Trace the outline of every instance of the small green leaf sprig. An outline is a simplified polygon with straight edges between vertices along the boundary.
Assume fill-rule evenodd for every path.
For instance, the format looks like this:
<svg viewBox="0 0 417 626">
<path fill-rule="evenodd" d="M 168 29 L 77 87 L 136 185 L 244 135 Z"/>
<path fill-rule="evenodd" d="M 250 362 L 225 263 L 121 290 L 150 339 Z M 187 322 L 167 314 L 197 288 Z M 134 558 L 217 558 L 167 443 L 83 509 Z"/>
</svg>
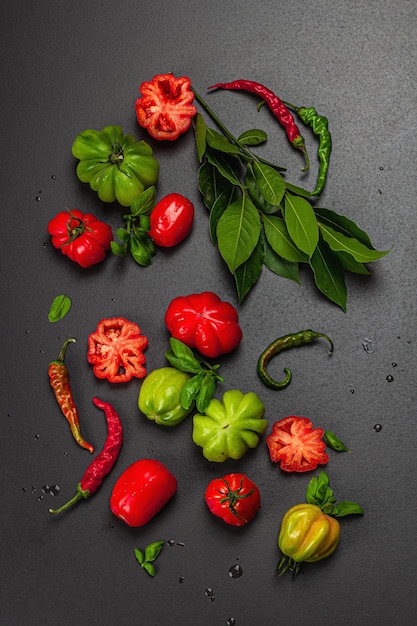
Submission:
<svg viewBox="0 0 417 626">
<path fill-rule="evenodd" d="M 342 501 L 336 504 L 336 499 L 333 494 L 333 491 L 330 487 L 330 482 L 329 477 L 326 472 L 320 471 L 319 476 L 311 479 L 307 487 L 305 499 L 308 504 L 312 504 L 318 506 L 324 513 L 334 517 L 342 517 L 354 514 L 363 514 L 365 510 L 358 504 L 351 501 Z"/>
<path fill-rule="evenodd" d="M 154 577 L 156 574 L 156 569 L 153 563 L 159 555 L 162 549 L 165 542 L 162 540 L 156 541 L 150 544 L 145 548 L 144 552 L 137 548 L 134 551 L 136 559 L 143 569 L 145 569 L 150 576 Z"/>
<path fill-rule="evenodd" d="M 307 264 L 312 271 L 316 286 L 323 295 L 346 311 L 347 293 L 345 278 L 345 271 L 366 275 L 371 273 L 365 265 L 384 257 L 389 251 L 379 251 L 374 248 L 368 235 L 351 220 L 329 209 L 313 206 L 310 192 L 286 181 L 281 173 L 285 170 L 255 155 L 251 148 L 267 141 L 267 133 L 258 129 L 247 130 L 236 139 L 197 92 L 193 89 L 196 99 L 218 127 L 221 132 L 209 128 L 199 112 L 195 118 L 195 135 L 197 155 L 200 164 L 198 176 L 199 189 L 209 213 L 209 227 L 210 237 L 234 278 L 239 302 L 243 300 L 259 279 L 264 265 L 276 274 L 301 284 L 299 269 L 301 264 Z"/>
<path fill-rule="evenodd" d="M 191 349 L 178 339 L 170 337 L 170 349 L 166 351 L 165 356 L 171 366 L 179 370 L 193 375 L 183 386 L 181 392 L 181 406 L 185 409 L 189 409 L 195 401 L 198 412 L 202 413 L 206 410 L 215 392 L 218 381 L 223 383 L 224 379 L 216 373 L 220 366 L 219 364 L 212 365 L 195 354 Z"/>
<path fill-rule="evenodd" d="M 135 199 L 130 208 L 130 213 L 123 216 L 125 223 L 125 227 L 116 229 L 115 233 L 120 242 L 114 241 L 111 242 L 111 250 L 116 256 L 123 257 L 129 251 L 136 263 L 144 267 L 148 266 L 152 264 L 152 258 L 156 253 L 156 247 L 148 232 L 150 228 L 150 214 L 155 205 L 156 195 L 156 190 L 155 186 L 151 186 L 144 191 Z"/>
</svg>

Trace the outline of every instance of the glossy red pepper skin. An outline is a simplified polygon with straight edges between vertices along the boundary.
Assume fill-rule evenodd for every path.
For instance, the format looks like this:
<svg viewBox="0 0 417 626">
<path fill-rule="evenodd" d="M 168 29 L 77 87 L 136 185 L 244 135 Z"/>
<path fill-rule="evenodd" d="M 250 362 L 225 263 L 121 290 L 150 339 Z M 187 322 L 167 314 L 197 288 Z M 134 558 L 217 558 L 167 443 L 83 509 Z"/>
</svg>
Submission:
<svg viewBox="0 0 417 626">
<path fill-rule="evenodd" d="M 148 523 L 174 495 L 177 489 L 177 481 L 174 475 L 159 461 L 152 459 L 141 459 L 128 466 L 117 480 L 113 488 L 110 498 L 110 508 L 114 515 L 132 527 L 139 527 Z"/>
<path fill-rule="evenodd" d="M 175 246 L 184 240 L 189 234 L 192 228 L 194 219 L 194 206 L 190 200 L 178 193 L 170 193 L 159 201 L 153 209 L 150 215 L 150 228 L 148 234 L 157 246 L 164 247 L 171 247 Z"/>
<path fill-rule="evenodd" d="M 82 267 L 87 268 L 99 263 L 105 259 L 106 253 L 110 248 L 113 237 L 111 226 L 97 219 L 94 215 L 89 213 L 84 214 L 79 210 L 75 209 L 71 211 L 60 211 L 48 224 L 47 229 L 52 238 L 52 243 L 55 248 L 60 249 L 63 254 Z"/>
<path fill-rule="evenodd" d="M 220 299 L 214 292 L 207 292 L 174 298 L 169 305 L 165 314 L 165 323 L 172 336 L 181 341 L 191 348 L 196 348 L 204 357 L 215 358 L 223 354 L 229 353 L 237 348 L 242 338 L 242 331 L 239 324 L 238 313 L 233 305 Z"/>
<path fill-rule="evenodd" d="M 231 473 L 219 478 L 213 479 L 208 485 L 205 492 L 205 501 L 211 512 L 216 516 L 220 518 L 227 524 L 238 527 L 242 526 L 253 520 L 261 506 L 260 491 L 256 484 L 252 481 L 244 473 Z"/>
<path fill-rule="evenodd" d="M 95 397 L 92 402 L 105 413 L 107 425 L 107 435 L 103 449 L 91 463 L 86 470 L 82 478 L 78 484 L 76 494 L 67 502 L 57 509 L 49 509 L 50 513 L 55 514 L 59 513 L 71 507 L 82 498 L 86 499 L 96 492 L 102 484 L 105 476 L 109 474 L 117 460 L 123 443 L 123 430 L 122 423 L 118 414 L 111 404 L 100 400 Z"/>
</svg>

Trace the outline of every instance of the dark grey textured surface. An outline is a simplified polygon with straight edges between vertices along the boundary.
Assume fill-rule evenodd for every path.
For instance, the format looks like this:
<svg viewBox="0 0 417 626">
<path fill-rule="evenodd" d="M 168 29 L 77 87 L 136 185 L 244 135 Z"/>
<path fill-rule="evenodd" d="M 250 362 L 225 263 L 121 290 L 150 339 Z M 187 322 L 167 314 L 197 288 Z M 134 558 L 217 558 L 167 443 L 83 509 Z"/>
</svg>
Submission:
<svg viewBox="0 0 417 626">
<path fill-rule="evenodd" d="M 4 626 L 34 624 L 101 624 L 226 625 L 233 617 L 237 626 L 307 623 L 318 626 L 329 620 L 344 624 L 414 625 L 417 608 L 415 584 L 416 526 L 416 214 L 416 4 L 411 1 L 284 1 L 195 3 L 190 0 L 168 4 L 159 0 L 104 2 L 5 2 L 1 10 L 2 145 L 1 156 L 0 266 L 2 290 L 0 453 L 2 472 L 0 621 Z M 191 440 L 190 420 L 174 431 L 160 430 L 137 413 L 139 381 L 120 387 L 97 381 L 86 361 L 86 339 L 101 318 L 120 314 L 137 322 L 150 340 L 146 354 L 148 370 L 163 366 L 168 337 L 162 320 L 167 304 L 176 295 L 209 290 L 236 304 L 235 288 L 208 237 L 207 216 L 197 189 L 197 165 L 192 132 L 173 145 L 153 145 L 161 166 L 158 195 L 179 190 L 196 204 L 196 219 L 192 234 L 177 250 L 158 254 L 151 268 L 141 269 L 130 260 L 113 257 L 90 271 L 82 271 L 49 246 L 46 225 L 58 210 L 79 207 L 120 226 L 120 209 L 105 206 L 76 178 L 70 145 L 80 131 L 115 123 L 147 140 L 137 125 L 133 106 L 141 82 L 167 71 L 190 76 L 200 94 L 212 83 L 243 77 L 265 83 L 291 102 L 314 106 L 330 118 L 334 146 L 330 175 L 322 204 L 353 219 L 368 232 L 376 248 L 393 250 L 375 266 L 372 278 L 349 277 L 347 314 L 320 297 L 306 272 L 303 288 L 266 272 L 239 310 L 244 339 L 238 351 L 221 362 L 227 388 L 257 391 L 264 401 L 269 424 L 292 413 L 334 430 L 350 445 L 353 454 L 333 455 L 326 469 L 338 498 L 360 501 L 366 511 L 365 517 L 342 520 L 341 546 L 329 560 L 310 566 L 296 582 L 273 575 L 279 555 L 275 542 L 281 517 L 288 507 L 302 500 L 310 475 L 285 476 L 270 464 L 265 442 L 241 461 L 218 466 L 207 463 Z M 68 353 L 68 364 L 86 435 L 99 448 L 105 437 L 104 418 L 90 403 L 95 394 L 113 403 L 124 419 L 125 443 L 116 468 L 96 495 L 56 520 L 47 511 L 71 496 L 90 458 L 73 443 L 48 385 L 47 365 L 70 334 L 78 340 Z M 178 477 L 179 489 L 175 498 L 146 528 L 130 530 L 112 516 L 107 502 L 117 474 L 132 461 L 150 455 L 166 463 Z M 238 531 L 220 524 L 206 509 L 202 496 L 209 479 L 232 470 L 246 471 L 262 490 L 262 509 L 255 521 Z M 294 183 L 313 185 L 315 170 L 303 180 L 300 156 L 287 146 L 275 122 L 262 110 L 259 114 L 243 95 L 220 92 L 208 96 L 211 105 L 235 134 L 257 125 L 270 134 L 264 155 L 287 167 Z M 278 335 L 309 327 L 328 333 L 335 342 L 335 354 L 328 360 L 322 345 L 284 355 L 295 376 L 286 391 L 276 393 L 263 387 L 254 370 L 259 351 Z M 157 576 L 152 580 L 136 564 L 133 549 L 162 538 L 176 542 L 159 556 Z M 73 303 L 68 317 L 54 325 L 47 321 L 48 306 L 57 293 L 68 293 Z M 244 570 L 240 579 L 229 578 L 228 569 L 237 562 Z M 42 492 L 45 485 L 60 485 L 59 497 Z M 362 346 L 365 337 L 373 341 L 374 351 L 369 355 Z"/>
</svg>

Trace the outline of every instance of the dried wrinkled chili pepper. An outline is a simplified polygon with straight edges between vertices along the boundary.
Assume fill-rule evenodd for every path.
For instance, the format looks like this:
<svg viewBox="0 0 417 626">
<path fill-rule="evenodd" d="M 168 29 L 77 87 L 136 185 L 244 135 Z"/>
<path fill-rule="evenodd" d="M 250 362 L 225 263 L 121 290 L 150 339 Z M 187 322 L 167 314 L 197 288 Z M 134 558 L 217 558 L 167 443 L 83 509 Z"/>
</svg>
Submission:
<svg viewBox="0 0 417 626">
<path fill-rule="evenodd" d="M 257 371 L 259 376 L 265 385 L 273 389 L 279 389 L 285 387 L 290 383 L 292 376 L 291 372 L 288 368 L 284 368 L 285 378 L 280 381 L 274 380 L 268 373 L 266 369 L 271 358 L 283 350 L 312 342 L 316 339 L 321 337 L 327 339 L 330 344 L 329 356 L 333 351 L 333 343 L 327 335 L 311 330 L 307 330 L 283 336 L 276 339 L 263 351 L 258 360 Z"/>
<path fill-rule="evenodd" d="M 332 148 L 332 141 L 331 134 L 328 128 L 328 118 L 318 114 L 315 108 L 311 107 L 297 107 L 285 101 L 286 105 L 294 110 L 301 120 L 312 128 L 314 134 L 319 137 L 319 146 L 318 150 L 319 162 L 319 171 L 315 189 L 311 195 L 319 195 L 322 191 L 326 183 L 329 166 L 330 156 Z"/>
<path fill-rule="evenodd" d="M 217 83 L 207 88 L 210 90 L 219 89 L 247 91 L 259 95 L 268 106 L 271 111 L 286 132 L 288 139 L 293 146 L 303 152 L 305 160 L 305 166 L 302 171 L 307 171 L 309 167 L 309 161 L 304 139 L 301 134 L 292 114 L 285 103 L 275 94 L 268 88 L 258 82 L 241 79 L 226 83 Z"/>
<path fill-rule="evenodd" d="M 104 411 L 107 423 L 107 437 L 103 449 L 87 468 L 81 480 L 78 484 L 76 494 L 67 502 L 57 509 L 49 509 L 50 513 L 55 514 L 59 513 L 69 508 L 82 498 L 86 499 L 98 490 L 102 483 L 105 476 L 109 474 L 117 459 L 123 442 L 123 430 L 121 421 L 119 416 L 111 404 L 102 401 L 95 397 L 92 402 L 100 409 Z"/>
<path fill-rule="evenodd" d="M 69 380 L 69 374 L 68 369 L 64 362 L 65 354 L 68 344 L 77 342 L 74 338 L 70 338 L 65 341 L 57 359 L 53 361 L 49 364 L 48 372 L 50 383 L 62 412 L 69 424 L 73 437 L 79 445 L 93 453 L 94 449 L 92 445 L 84 440 L 80 432 L 80 427 L 78 413 L 74 400 Z"/>
</svg>

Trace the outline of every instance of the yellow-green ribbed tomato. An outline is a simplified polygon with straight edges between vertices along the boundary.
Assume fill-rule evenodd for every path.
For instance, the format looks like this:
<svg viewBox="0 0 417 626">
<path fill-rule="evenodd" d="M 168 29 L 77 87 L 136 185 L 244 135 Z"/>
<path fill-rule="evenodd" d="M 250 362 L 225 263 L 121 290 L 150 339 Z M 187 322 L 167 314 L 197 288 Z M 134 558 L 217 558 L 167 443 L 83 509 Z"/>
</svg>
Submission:
<svg viewBox="0 0 417 626">
<path fill-rule="evenodd" d="M 313 562 L 321 560 L 329 556 L 336 550 L 340 536 L 340 525 L 337 519 L 323 512 L 318 505 L 304 503 L 293 506 L 285 514 L 282 520 L 278 538 L 278 545 L 283 555 L 278 568 L 284 571 L 289 568 L 295 577 L 300 571 L 302 562 Z"/>
<path fill-rule="evenodd" d="M 156 424 L 168 426 L 173 426 L 183 421 L 190 413 L 193 408 L 193 404 L 189 409 L 184 409 L 181 405 L 181 392 L 184 385 L 189 379 L 190 375 L 175 368 L 171 367 L 164 367 L 153 371 L 144 379 L 139 393 L 138 402 L 139 409 L 149 420 L 153 420 Z"/>
<path fill-rule="evenodd" d="M 124 135 L 121 126 L 107 126 L 100 131 L 88 129 L 77 135 L 72 146 L 72 153 L 79 161 L 76 170 L 77 176 L 82 182 L 89 183 L 91 188 L 98 193 L 99 198 L 104 202 L 119 202 L 122 206 L 129 207 L 138 196 L 147 188 L 156 184 L 159 174 L 159 164 L 157 160 L 152 154 L 152 149 L 144 140 L 138 141 L 131 135 Z"/>
</svg>

